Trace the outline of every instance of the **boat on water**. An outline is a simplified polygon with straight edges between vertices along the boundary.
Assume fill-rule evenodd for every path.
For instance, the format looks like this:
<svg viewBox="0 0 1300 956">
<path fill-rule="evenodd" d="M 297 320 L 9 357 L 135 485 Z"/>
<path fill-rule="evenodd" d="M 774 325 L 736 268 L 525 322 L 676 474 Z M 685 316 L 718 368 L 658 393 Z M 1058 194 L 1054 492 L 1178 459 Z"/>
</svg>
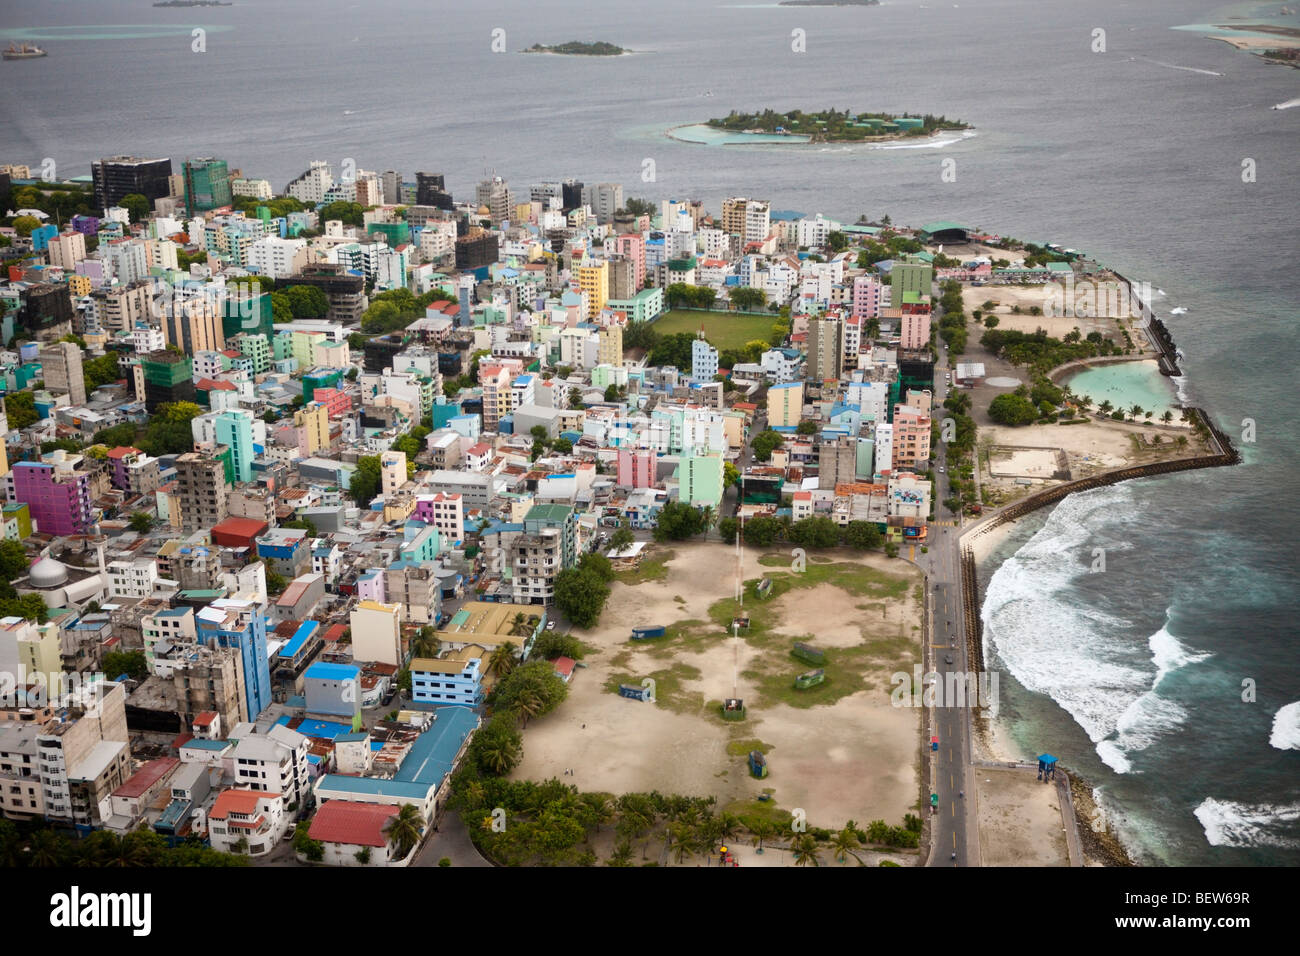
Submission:
<svg viewBox="0 0 1300 956">
<path fill-rule="evenodd" d="M 0 55 L 6 60 L 10 60 L 43 57 L 48 55 L 46 51 L 37 46 L 24 43 L 20 45 L 11 44 Z"/>
</svg>

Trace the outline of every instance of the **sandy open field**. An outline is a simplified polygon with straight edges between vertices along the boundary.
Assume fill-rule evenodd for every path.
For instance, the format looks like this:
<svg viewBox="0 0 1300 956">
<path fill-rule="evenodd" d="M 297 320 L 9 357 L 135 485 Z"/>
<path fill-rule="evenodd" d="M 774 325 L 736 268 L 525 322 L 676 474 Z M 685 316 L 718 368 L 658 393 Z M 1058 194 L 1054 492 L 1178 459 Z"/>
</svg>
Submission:
<svg viewBox="0 0 1300 956">
<path fill-rule="evenodd" d="M 1083 336 L 1096 331 L 1115 341 L 1121 340 L 1115 318 L 1105 315 L 1089 317 L 1034 315 L 1026 314 L 1031 307 L 1036 307 L 1046 310 L 1049 292 L 1048 285 L 988 285 L 981 287 L 967 285 L 963 286 L 963 301 L 968 315 L 981 308 L 986 301 L 997 303 L 991 314 L 998 316 L 998 329 L 1009 329 L 1029 333 L 1043 327 L 1052 337 L 1061 338 L 1077 327 Z M 1145 336 L 1133 334 L 1134 343 L 1140 347 L 1147 346 Z M 1022 314 L 1013 314 L 1011 308 L 1018 305 L 1022 308 Z M 1102 295 L 1103 305 L 1112 304 L 1104 301 L 1109 297 Z M 972 321 L 970 335 L 976 332 Z M 1099 310 L 1107 314 L 1110 308 Z"/>
<path fill-rule="evenodd" d="M 919 802 L 920 711 L 889 706 L 889 674 L 918 658 L 920 637 L 919 570 L 899 560 L 835 552 L 833 561 L 878 569 L 904 580 L 902 597 L 885 599 L 849 592 L 827 583 L 792 590 L 764 605 L 778 620 L 761 646 L 735 640 L 708 618 L 711 604 L 734 596 L 735 550 L 723 544 L 676 544 L 664 578 L 632 585 L 615 583 L 598 627 L 576 634 L 596 650 L 575 673 L 568 700 L 553 713 L 530 723 L 524 734 L 524 758 L 514 776 L 541 780 L 573 768 L 572 782 L 582 789 L 615 793 L 651 790 L 718 797 L 719 808 L 738 800 L 750 801 L 767 788 L 781 810 L 804 809 L 809 826 L 840 828 L 847 819 L 899 823 Z M 833 653 L 861 655 L 862 667 L 834 689 L 849 692 L 826 704 L 795 707 L 758 690 L 764 680 L 786 692 L 795 674 L 810 668 L 789 656 L 789 644 L 802 637 Z M 658 701 L 653 703 L 625 699 L 605 688 L 614 674 L 639 679 L 656 674 Z M 633 644 L 628 638 L 632 625 L 700 621 L 685 637 Z M 726 723 L 709 703 L 731 696 L 736 677 L 749 719 Z M 760 781 L 748 775 L 745 741 L 760 741 L 768 747 L 769 777 Z M 759 553 L 747 550 L 743 577 L 753 579 L 785 569 L 758 564 Z M 781 865 L 775 850 L 760 857 L 747 847 L 745 865 Z"/>
<path fill-rule="evenodd" d="M 1069 866 L 1069 856 L 1057 787 L 1037 780 L 1034 771 L 978 767 L 975 772 L 977 779 L 981 863 L 985 866 Z"/>
<path fill-rule="evenodd" d="M 1043 479 L 1051 478 L 1057 470 L 1059 453 L 1058 448 L 1013 448 L 1001 446 L 995 446 L 991 449 L 989 470 L 991 474 L 1001 477 L 1027 477 Z"/>
</svg>

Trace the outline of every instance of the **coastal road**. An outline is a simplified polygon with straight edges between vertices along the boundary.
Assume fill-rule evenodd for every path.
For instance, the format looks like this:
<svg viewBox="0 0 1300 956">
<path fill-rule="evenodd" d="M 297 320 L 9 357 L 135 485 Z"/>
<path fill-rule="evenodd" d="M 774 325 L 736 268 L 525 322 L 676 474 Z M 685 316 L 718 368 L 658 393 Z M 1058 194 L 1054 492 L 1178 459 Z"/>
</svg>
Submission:
<svg viewBox="0 0 1300 956">
<path fill-rule="evenodd" d="M 955 706 L 945 692 L 956 683 L 947 681 L 945 675 L 968 673 L 964 614 L 962 610 L 960 553 L 961 515 L 957 515 L 951 524 L 932 524 L 929 529 L 928 552 L 916 555 L 917 563 L 927 574 L 929 621 L 929 638 L 923 670 L 937 672 L 936 705 L 926 709 L 931 737 L 938 737 L 938 751 L 931 753 L 929 781 L 930 792 L 938 795 L 938 804 L 931 811 L 932 841 L 931 866 L 979 866 L 978 833 L 975 822 L 973 777 L 971 773 L 971 730 L 969 705 Z M 947 447 L 941 441 L 933 453 L 936 464 L 936 498 L 942 501 L 947 491 Z M 946 348 L 936 367 L 934 395 L 935 415 L 941 417 L 948 388 L 941 375 L 948 370 Z M 935 503 L 937 518 L 943 505 Z"/>
</svg>

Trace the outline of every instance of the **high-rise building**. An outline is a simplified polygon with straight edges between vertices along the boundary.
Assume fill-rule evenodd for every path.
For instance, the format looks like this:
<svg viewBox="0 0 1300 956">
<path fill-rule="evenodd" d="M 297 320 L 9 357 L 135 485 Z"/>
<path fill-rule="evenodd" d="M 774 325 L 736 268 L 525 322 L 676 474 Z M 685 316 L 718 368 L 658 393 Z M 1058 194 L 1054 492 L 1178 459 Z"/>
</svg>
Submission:
<svg viewBox="0 0 1300 956">
<path fill-rule="evenodd" d="M 174 345 L 186 355 L 191 356 L 200 351 L 220 351 L 225 347 L 224 319 L 215 298 L 207 295 L 200 295 L 189 298 L 179 299 L 174 298 L 167 302 L 163 310 L 162 329 L 168 345 Z"/>
<path fill-rule="evenodd" d="M 929 296 L 932 290 L 933 268 L 932 264 L 914 256 L 908 255 L 902 259 L 894 261 L 890 271 L 891 303 L 892 307 L 900 307 L 904 301 L 904 292 L 916 292 Z"/>
<path fill-rule="evenodd" d="M 605 306 L 608 296 L 608 262 L 604 260 L 594 260 L 588 259 L 576 268 L 576 278 L 581 289 L 587 295 L 587 319 L 595 318 Z"/>
<path fill-rule="evenodd" d="M 194 401 L 196 394 L 192 378 L 193 370 L 191 357 L 166 349 L 148 353 L 140 362 L 144 380 L 144 397 L 147 411 L 153 414 L 161 404 L 182 401 Z"/>
<path fill-rule="evenodd" d="M 193 160 L 186 160 L 183 164 L 184 198 L 186 209 L 189 215 L 230 205 L 232 200 L 231 178 L 226 161 L 212 158 L 200 158 Z"/>
<path fill-rule="evenodd" d="M 253 443 L 252 420 L 248 412 L 228 410 L 217 414 L 215 418 L 215 433 L 217 442 L 228 447 L 230 451 L 232 468 L 236 482 L 250 482 L 252 478 L 252 469 L 251 464 L 255 454 Z"/>
<path fill-rule="evenodd" d="M 616 211 L 624 206 L 623 185 L 609 182 L 596 184 L 589 187 L 587 205 L 591 206 L 599 224 L 604 225 L 611 224 Z"/>
<path fill-rule="evenodd" d="M 407 480 L 406 456 L 404 452 L 389 450 L 382 453 L 380 457 L 381 479 L 381 489 L 386 501 L 399 490 Z"/>
<path fill-rule="evenodd" d="M 770 203 L 741 197 L 735 197 L 722 200 L 722 228 L 724 232 L 738 236 L 744 242 L 760 242 L 766 239 L 770 231 Z"/>
<path fill-rule="evenodd" d="M 444 175 L 439 173 L 416 172 L 416 205 L 430 206 L 445 210 L 451 210 L 453 206 L 452 198 L 445 188 Z"/>
<path fill-rule="evenodd" d="M 334 180 L 328 161 L 312 161 L 309 168 L 289 183 L 285 190 L 287 194 L 305 203 L 314 205 L 324 201 L 326 192 L 334 186 Z"/>
<path fill-rule="evenodd" d="M 68 393 L 70 402 L 74 406 L 84 405 L 86 400 L 85 381 L 83 374 L 81 351 L 75 343 L 59 341 L 45 346 L 39 351 L 43 377 L 47 388 L 55 391 Z"/>
<path fill-rule="evenodd" d="M 43 456 L 41 462 L 25 461 L 13 465 L 14 500 L 27 504 L 39 532 L 54 535 L 87 534 L 95 521 L 90 501 L 90 474 L 80 468 L 84 456 L 57 449 Z"/>
<path fill-rule="evenodd" d="M 822 441 L 818 447 L 819 470 L 818 475 L 820 489 L 834 489 L 837 484 L 850 483 L 856 481 L 856 468 L 858 439 L 853 436 L 842 436 L 832 441 Z"/>
<path fill-rule="evenodd" d="M 583 183 L 569 178 L 561 183 L 561 203 L 563 212 L 567 212 L 583 205 Z"/>
<path fill-rule="evenodd" d="M 701 337 L 697 337 L 692 343 L 692 364 L 691 379 L 696 382 L 712 382 L 718 373 L 719 365 L 719 351 Z"/>
<path fill-rule="evenodd" d="M 508 183 L 500 177 L 493 177 L 479 183 L 476 188 L 476 203 L 481 207 L 486 207 L 491 220 L 494 226 L 511 217 L 511 195 Z"/>
<path fill-rule="evenodd" d="M 348 271 L 343 264 L 314 263 L 305 267 L 302 272 L 287 279 L 285 285 L 311 285 L 323 291 L 329 300 L 329 311 L 326 317 L 328 321 L 347 325 L 357 323 L 368 306 L 368 301 L 365 292 L 365 276 Z M 266 318 L 268 327 L 264 334 L 271 335 L 268 293 Z"/>
<path fill-rule="evenodd" d="M 193 531 L 212 527 L 227 518 L 227 494 L 229 490 L 226 471 L 226 464 L 222 457 L 208 453 L 189 452 L 179 456 L 176 461 L 181 527 L 183 531 Z"/>
<path fill-rule="evenodd" d="M 272 688 L 269 668 L 266 629 L 266 618 L 259 606 L 249 601 L 222 598 L 196 613 L 198 636 L 201 643 L 234 648 L 239 651 L 242 663 L 248 719 L 252 722 L 272 701 Z"/>
<path fill-rule="evenodd" d="M 401 204 L 402 182 L 401 172 L 393 170 L 389 170 L 382 172 L 381 181 L 384 203 L 391 205 Z"/>
<path fill-rule="evenodd" d="M 144 196 L 152 205 L 153 201 L 171 195 L 171 184 L 172 166 L 170 158 L 150 159 L 126 156 L 116 156 L 93 162 L 92 167 L 96 206 L 101 209 L 118 205 L 125 196 L 135 194 Z"/>
<path fill-rule="evenodd" d="M 598 333 L 598 343 L 597 358 L 598 364 L 608 364 L 617 368 L 622 367 L 623 357 L 623 326 L 617 323 L 613 323 L 608 326 L 602 327 Z"/>
<path fill-rule="evenodd" d="M 74 269 L 77 263 L 86 259 L 85 236 L 79 232 L 73 231 L 58 235 L 50 239 L 47 249 L 50 264 L 70 272 Z"/>
<path fill-rule="evenodd" d="M 466 271 L 489 265 L 498 260 L 498 237 L 495 233 L 476 227 L 471 229 L 464 236 L 457 238 L 455 246 L 455 266 L 457 270 Z"/>
<path fill-rule="evenodd" d="M 808 378 L 815 383 L 838 379 L 842 370 L 842 338 L 839 320 L 834 317 L 813 317 L 809 323 Z"/>
</svg>

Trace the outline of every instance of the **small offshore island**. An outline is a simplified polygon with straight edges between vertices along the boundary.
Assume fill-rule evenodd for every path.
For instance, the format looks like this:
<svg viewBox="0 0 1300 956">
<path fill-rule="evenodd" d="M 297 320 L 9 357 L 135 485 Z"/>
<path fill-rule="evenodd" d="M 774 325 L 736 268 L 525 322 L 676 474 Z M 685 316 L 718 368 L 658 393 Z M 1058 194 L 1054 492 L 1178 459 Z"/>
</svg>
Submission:
<svg viewBox="0 0 1300 956">
<path fill-rule="evenodd" d="M 906 113 L 899 116 L 886 113 L 859 113 L 831 110 L 808 113 L 798 110 L 782 113 L 767 109 L 760 113 L 739 113 L 733 110 L 727 117 L 706 120 L 705 126 L 735 133 L 771 136 L 793 136 L 810 143 L 853 142 L 871 142 L 894 138 L 927 136 L 942 131 L 970 130 L 969 124 L 930 114 L 915 116 Z"/>
<path fill-rule="evenodd" d="M 571 41 L 561 44 L 550 46 L 537 43 L 521 52 L 528 53 L 543 53 L 582 56 L 616 56 L 626 54 L 631 52 L 611 43 L 603 41 L 588 42 L 578 41 Z"/>
</svg>

